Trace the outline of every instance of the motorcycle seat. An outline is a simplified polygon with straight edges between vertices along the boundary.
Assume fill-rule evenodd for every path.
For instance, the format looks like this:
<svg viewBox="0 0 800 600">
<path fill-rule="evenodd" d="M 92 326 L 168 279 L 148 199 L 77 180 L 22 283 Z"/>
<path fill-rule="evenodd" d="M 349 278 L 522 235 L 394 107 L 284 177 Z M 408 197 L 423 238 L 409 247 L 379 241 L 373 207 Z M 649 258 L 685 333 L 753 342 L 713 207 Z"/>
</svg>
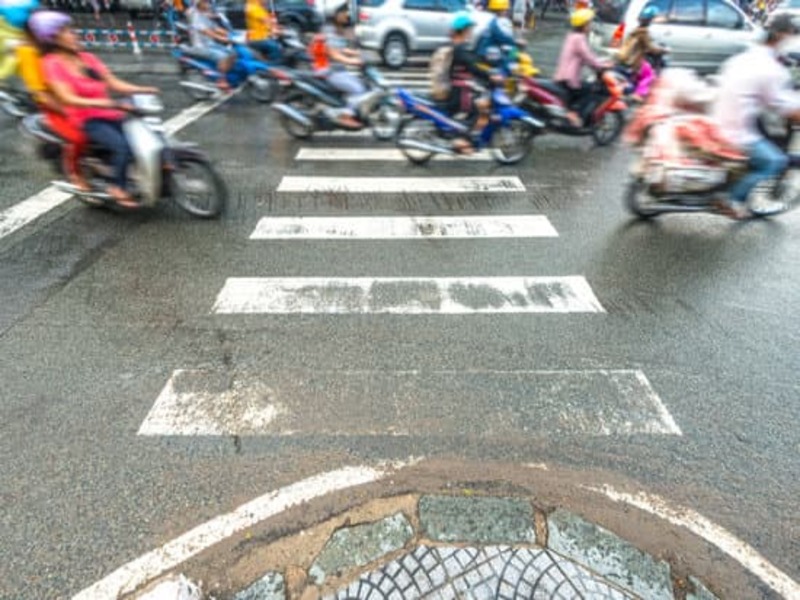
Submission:
<svg viewBox="0 0 800 600">
<path fill-rule="evenodd" d="M 533 78 L 533 81 L 541 88 L 566 102 L 568 99 L 568 94 L 566 89 L 560 84 L 549 79 L 537 78 Z"/>
</svg>

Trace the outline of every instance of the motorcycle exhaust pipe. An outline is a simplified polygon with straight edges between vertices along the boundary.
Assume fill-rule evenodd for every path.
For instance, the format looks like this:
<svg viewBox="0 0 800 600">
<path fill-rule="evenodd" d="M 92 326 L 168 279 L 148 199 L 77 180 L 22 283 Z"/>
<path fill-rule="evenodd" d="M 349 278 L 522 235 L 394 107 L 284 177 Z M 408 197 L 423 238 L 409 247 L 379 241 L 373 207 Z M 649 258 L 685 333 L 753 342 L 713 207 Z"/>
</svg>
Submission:
<svg viewBox="0 0 800 600">
<path fill-rule="evenodd" d="M 431 144 L 414 140 L 405 139 L 397 140 L 397 146 L 401 148 L 437 153 L 453 155 L 457 155 L 454 151 L 448 147 Z"/>
<path fill-rule="evenodd" d="M 305 115 L 301 112 L 293 107 L 282 103 L 276 103 L 271 106 L 272 109 L 284 116 L 305 127 L 312 127 L 313 125 L 312 121 Z"/>
</svg>

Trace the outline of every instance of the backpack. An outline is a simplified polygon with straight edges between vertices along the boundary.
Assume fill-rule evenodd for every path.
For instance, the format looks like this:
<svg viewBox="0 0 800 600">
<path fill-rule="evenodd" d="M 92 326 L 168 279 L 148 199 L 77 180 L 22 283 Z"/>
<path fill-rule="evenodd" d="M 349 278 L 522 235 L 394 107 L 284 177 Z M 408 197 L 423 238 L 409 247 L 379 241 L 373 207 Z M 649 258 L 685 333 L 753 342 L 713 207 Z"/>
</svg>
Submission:
<svg viewBox="0 0 800 600">
<path fill-rule="evenodd" d="M 449 96 L 452 84 L 450 74 L 454 52 L 453 46 L 448 45 L 438 48 L 434 53 L 430 61 L 430 70 L 431 94 L 434 99 L 440 101 L 446 100 Z"/>
</svg>

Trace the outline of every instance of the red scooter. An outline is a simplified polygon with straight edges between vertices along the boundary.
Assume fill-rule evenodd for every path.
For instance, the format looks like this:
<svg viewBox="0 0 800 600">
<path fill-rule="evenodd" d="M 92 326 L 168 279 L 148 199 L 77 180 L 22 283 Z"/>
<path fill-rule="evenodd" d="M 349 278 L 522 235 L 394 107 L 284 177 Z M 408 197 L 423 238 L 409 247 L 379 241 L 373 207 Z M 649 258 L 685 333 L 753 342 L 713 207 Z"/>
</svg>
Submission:
<svg viewBox="0 0 800 600">
<path fill-rule="evenodd" d="M 569 103 L 569 92 L 560 84 L 548 79 L 533 77 L 521 77 L 518 89 L 523 96 L 519 106 L 544 123 L 546 129 L 553 132 L 574 136 L 592 136 L 597 146 L 607 146 L 618 138 L 624 126 L 624 114 L 627 108 L 624 98 L 626 80 L 622 75 L 610 69 L 599 72 L 595 81 L 591 83 L 585 94 L 571 105 Z M 579 117 L 581 124 L 575 124 L 575 112 Z M 574 115 L 570 119 L 570 111 Z"/>
</svg>

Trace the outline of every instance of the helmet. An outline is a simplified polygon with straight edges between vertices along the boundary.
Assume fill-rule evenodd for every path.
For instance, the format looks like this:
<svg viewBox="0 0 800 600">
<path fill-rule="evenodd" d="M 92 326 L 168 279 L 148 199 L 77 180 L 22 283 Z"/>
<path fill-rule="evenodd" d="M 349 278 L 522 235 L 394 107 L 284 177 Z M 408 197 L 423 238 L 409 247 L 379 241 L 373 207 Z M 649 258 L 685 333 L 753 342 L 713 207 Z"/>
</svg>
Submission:
<svg viewBox="0 0 800 600">
<path fill-rule="evenodd" d="M 774 37 L 780 34 L 787 34 L 794 35 L 798 33 L 798 28 L 793 17 L 787 13 L 780 13 L 773 16 L 768 22 L 766 28 L 769 36 Z"/>
<path fill-rule="evenodd" d="M 474 20 L 467 11 L 457 13 L 453 20 L 451 24 L 451 30 L 455 32 L 461 32 L 475 25 Z"/>
<path fill-rule="evenodd" d="M 659 14 L 659 10 L 657 6 L 650 4 L 645 7 L 639 15 L 639 19 L 640 23 L 646 24 L 651 22 Z"/>
<path fill-rule="evenodd" d="M 39 43 L 52 44 L 55 40 L 56 35 L 63 29 L 71 24 L 72 20 L 69 16 L 63 13 L 54 11 L 40 11 L 33 14 L 29 19 L 28 26 L 33 36 Z"/>
<path fill-rule="evenodd" d="M 28 20 L 32 12 L 38 8 L 38 0 L 23 0 L 19 2 L 0 2 L 0 20 L 5 20 L 8 25 L 15 29 L 22 29 Z"/>
<path fill-rule="evenodd" d="M 510 6 L 509 0 L 488 0 L 487 10 L 491 11 L 495 11 L 499 12 L 508 10 Z"/>
<path fill-rule="evenodd" d="M 570 16 L 570 23 L 572 27 L 577 28 L 585 26 L 593 20 L 595 16 L 595 11 L 589 8 L 585 8 L 574 11 Z"/>
</svg>

